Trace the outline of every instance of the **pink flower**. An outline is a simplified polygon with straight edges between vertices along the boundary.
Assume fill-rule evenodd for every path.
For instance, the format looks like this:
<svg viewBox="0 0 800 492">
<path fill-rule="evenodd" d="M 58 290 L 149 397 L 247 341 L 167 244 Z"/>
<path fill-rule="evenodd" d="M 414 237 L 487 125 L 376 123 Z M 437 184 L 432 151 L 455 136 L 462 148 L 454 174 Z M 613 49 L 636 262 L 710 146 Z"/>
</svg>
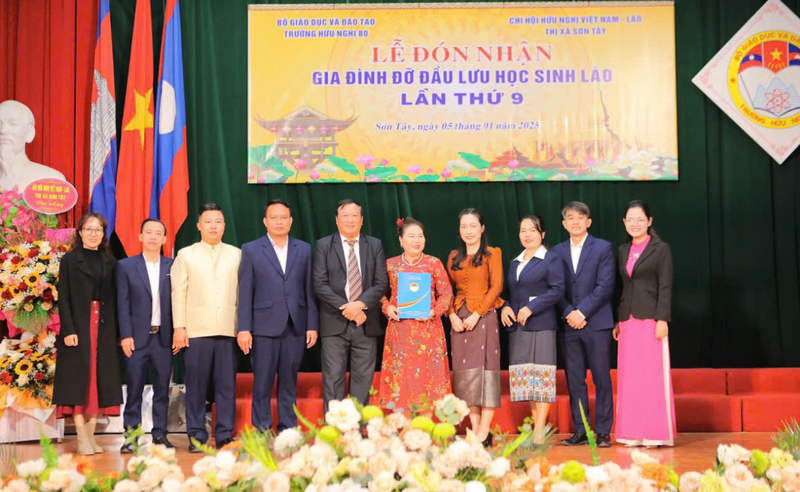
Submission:
<svg viewBox="0 0 800 492">
<path fill-rule="evenodd" d="M 374 170 L 376 167 L 374 163 L 372 162 L 370 162 L 364 165 L 365 169 L 372 170 Z"/>
<path fill-rule="evenodd" d="M 442 177 L 447 178 L 451 177 L 452 173 L 450 169 L 448 168 L 446 168 L 440 173 Z"/>
<path fill-rule="evenodd" d="M 412 166 L 408 166 L 407 171 L 412 174 L 417 174 L 421 173 L 422 169 L 420 165 L 410 165 Z"/>
<path fill-rule="evenodd" d="M 301 170 L 307 167 L 308 164 L 306 160 L 304 160 L 300 159 L 302 160 L 298 160 L 294 163 L 294 167 L 299 170 Z"/>
<path fill-rule="evenodd" d="M 590 156 L 588 156 L 585 161 L 584 164 L 586 167 L 594 167 L 596 164 L 597 163 L 595 158 Z"/>
<path fill-rule="evenodd" d="M 433 174 L 434 172 L 435 171 L 431 168 L 428 168 L 427 171 L 428 174 Z"/>
<path fill-rule="evenodd" d="M 376 160 L 372 155 L 368 154 L 363 154 L 365 155 L 360 155 L 356 160 L 357 164 L 361 166 L 369 169 L 368 165 L 372 165 L 375 160 Z M 374 169 L 374 166 L 370 169 Z"/>
<path fill-rule="evenodd" d="M 310 173 L 310 178 L 315 181 L 319 179 L 320 177 L 320 173 L 315 170 Z"/>
<path fill-rule="evenodd" d="M 386 159 L 382 159 L 379 161 L 379 165 L 385 166 L 389 164 L 388 160 Z"/>
<path fill-rule="evenodd" d="M 381 178 L 373 175 L 374 176 L 370 176 L 366 179 L 370 182 L 380 182 L 381 180 Z"/>
<path fill-rule="evenodd" d="M 508 162 L 508 167 L 512 169 L 517 169 L 519 166 L 519 164 L 517 160 L 515 159 L 512 160 Z"/>
<path fill-rule="evenodd" d="M 258 179 L 258 183 L 262 184 L 266 183 L 266 177 L 259 177 Z"/>
</svg>

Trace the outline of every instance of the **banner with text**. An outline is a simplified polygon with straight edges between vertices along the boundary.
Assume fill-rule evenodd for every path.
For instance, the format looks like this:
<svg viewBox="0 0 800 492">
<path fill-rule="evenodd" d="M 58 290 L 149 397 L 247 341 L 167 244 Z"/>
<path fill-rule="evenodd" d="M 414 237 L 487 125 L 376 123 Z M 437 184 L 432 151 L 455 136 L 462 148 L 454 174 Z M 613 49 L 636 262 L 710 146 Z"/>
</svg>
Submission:
<svg viewBox="0 0 800 492">
<path fill-rule="evenodd" d="M 419 4 L 379 5 L 250 5 L 249 16 L 248 183 L 419 182 L 561 180 L 678 180 L 674 15 L 673 2 L 628 2 L 611 6 L 548 6 L 541 4 Z"/>
</svg>

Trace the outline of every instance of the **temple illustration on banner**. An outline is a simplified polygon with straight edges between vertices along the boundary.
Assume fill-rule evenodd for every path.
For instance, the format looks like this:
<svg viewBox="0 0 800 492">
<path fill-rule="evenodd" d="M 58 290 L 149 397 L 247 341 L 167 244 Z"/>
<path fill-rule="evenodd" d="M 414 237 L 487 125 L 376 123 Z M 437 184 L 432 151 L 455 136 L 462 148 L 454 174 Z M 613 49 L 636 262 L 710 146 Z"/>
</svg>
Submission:
<svg viewBox="0 0 800 492">
<path fill-rule="evenodd" d="M 333 119 L 308 106 L 304 106 L 299 109 L 277 120 L 265 120 L 256 116 L 256 120 L 260 126 L 276 135 L 276 140 L 274 146 L 274 156 L 293 165 L 297 160 L 302 160 L 313 166 L 322 162 L 330 156 L 336 156 L 336 150 L 339 145 L 336 141 L 336 134 L 346 129 L 354 123 L 358 117 L 354 116 L 347 120 Z"/>
</svg>

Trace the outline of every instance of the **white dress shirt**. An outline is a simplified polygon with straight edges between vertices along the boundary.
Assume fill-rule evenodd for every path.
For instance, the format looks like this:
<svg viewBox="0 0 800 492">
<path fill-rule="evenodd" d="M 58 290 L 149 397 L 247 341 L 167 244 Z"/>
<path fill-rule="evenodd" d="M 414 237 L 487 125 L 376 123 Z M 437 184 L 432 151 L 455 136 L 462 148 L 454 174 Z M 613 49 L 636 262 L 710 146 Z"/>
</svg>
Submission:
<svg viewBox="0 0 800 492">
<path fill-rule="evenodd" d="M 159 257 L 156 262 L 152 263 L 143 256 L 145 263 L 151 288 L 152 298 L 152 309 L 151 326 L 160 326 L 161 322 L 160 309 L 160 295 L 159 290 L 160 268 L 161 257 Z"/>
<path fill-rule="evenodd" d="M 271 236 L 268 233 L 268 238 L 272 245 L 279 261 L 282 271 L 285 275 L 286 270 L 288 255 L 288 247 L 289 241 L 287 236 L 286 243 L 283 248 L 279 247 Z"/>
<path fill-rule="evenodd" d="M 570 239 L 570 248 L 571 256 L 573 267 L 573 272 L 576 273 L 578 268 L 580 256 L 587 237 L 588 237 L 588 232 L 583 238 L 577 245 L 573 243 L 572 239 Z"/>
<path fill-rule="evenodd" d="M 349 272 L 349 264 L 350 246 L 347 242 L 348 240 L 342 235 L 340 235 L 342 242 L 345 262 L 346 268 Z M 356 260 L 359 268 L 359 272 L 362 272 L 360 261 L 360 251 L 359 240 L 360 239 L 356 238 L 353 247 L 355 251 Z M 346 298 L 349 299 L 350 297 L 350 283 L 348 279 L 345 288 Z M 362 278 L 362 289 L 365 290 L 364 288 L 363 277 Z"/>
<path fill-rule="evenodd" d="M 516 279 L 519 280 L 521 273 L 532 258 L 539 258 L 540 260 L 544 260 L 547 249 L 543 244 L 537 250 L 532 257 L 527 260 L 524 259 L 525 251 L 522 252 L 516 259 L 519 263 L 516 272 Z"/>
</svg>

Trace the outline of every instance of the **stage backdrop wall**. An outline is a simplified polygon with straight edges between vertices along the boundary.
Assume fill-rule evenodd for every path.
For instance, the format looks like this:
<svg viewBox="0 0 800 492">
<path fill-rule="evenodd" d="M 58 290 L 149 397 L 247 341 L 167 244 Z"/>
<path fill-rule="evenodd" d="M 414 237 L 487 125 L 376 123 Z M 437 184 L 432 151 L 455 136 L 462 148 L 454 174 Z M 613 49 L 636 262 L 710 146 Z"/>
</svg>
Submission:
<svg viewBox="0 0 800 492">
<path fill-rule="evenodd" d="M 400 253 L 393 226 L 397 217 L 412 215 L 427 224 L 427 252 L 442 258 L 457 244 L 456 214 L 464 207 L 473 206 L 485 212 L 491 244 L 502 247 L 505 266 L 520 250 L 516 232 L 519 215 L 534 212 L 543 215 L 548 227 L 547 241 L 552 245 L 567 238 L 560 224 L 560 207 L 571 199 L 585 201 L 593 210 L 592 234 L 619 244 L 625 239 L 621 216 L 624 205 L 636 197 L 651 203 L 658 232 L 672 247 L 675 265 L 675 283 L 670 341 L 674 367 L 800 366 L 800 200 L 797 193 L 800 180 L 800 158 L 795 154 L 780 167 L 691 83 L 691 79 L 762 4 L 761 0 L 675 0 L 680 174 L 679 182 L 641 183 L 539 183 L 280 185 L 249 186 L 242 170 L 247 162 L 247 10 L 248 0 L 183 0 L 182 5 L 191 188 L 189 194 L 190 211 L 207 201 L 218 202 L 227 212 L 226 242 L 238 245 L 263 235 L 262 207 L 269 198 L 285 198 L 293 205 L 293 236 L 312 242 L 335 231 L 333 212 L 337 201 L 348 196 L 364 204 L 365 232 L 383 239 L 389 257 Z M 124 88 L 135 0 L 111 0 L 117 85 Z M 185 246 L 199 238 L 192 215 L 179 234 L 178 246 Z M 160 0 L 153 1 L 155 39 L 158 46 L 163 6 Z M 305 370 L 317 370 L 318 352 L 306 358 Z M 787 6 L 800 13 L 800 0 L 787 0 Z M 292 77 L 275 66 L 275 77 Z M 673 95 L 653 93 L 654 99 Z"/>
</svg>

